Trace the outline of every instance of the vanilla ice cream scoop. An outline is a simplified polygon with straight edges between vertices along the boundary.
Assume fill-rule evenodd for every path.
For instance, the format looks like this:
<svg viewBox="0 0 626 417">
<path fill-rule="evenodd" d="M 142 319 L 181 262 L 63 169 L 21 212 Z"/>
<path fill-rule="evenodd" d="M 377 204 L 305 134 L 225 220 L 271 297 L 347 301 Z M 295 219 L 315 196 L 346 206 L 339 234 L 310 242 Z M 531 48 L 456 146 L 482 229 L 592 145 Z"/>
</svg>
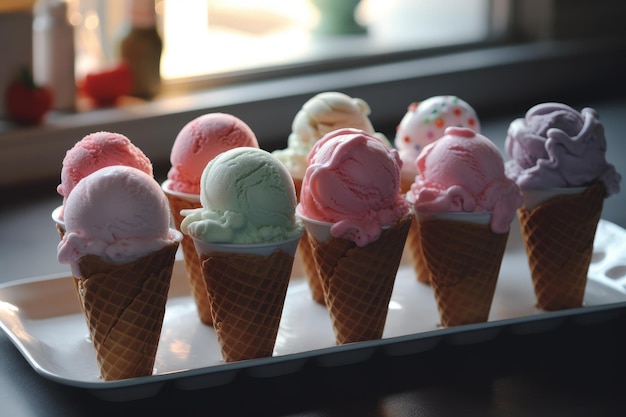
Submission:
<svg viewBox="0 0 626 417">
<path fill-rule="evenodd" d="M 265 150 L 249 147 L 238 147 L 222 153 L 213 159 L 206 167 L 202 175 L 200 198 L 202 208 L 182 211 L 185 216 L 181 224 L 181 232 L 206 242 L 247 244 L 273 242 L 286 240 L 301 234 L 303 227 L 296 219 L 295 214 L 296 198 L 294 185 L 290 174 L 281 162 Z"/>
<path fill-rule="evenodd" d="M 101 169 L 87 176 L 80 181 L 68 196 L 65 209 L 65 223 L 66 233 L 59 244 L 57 253 L 59 262 L 70 264 L 74 276 L 81 277 L 78 263 L 81 257 L 88 254 L 96 255 L 117 263 L 129 262 L 144 256 L 182 239 L 180 232 L 170 228 L 170 222 L 168 202 L 159 185 L 154 178 L 135 168 L 124 166 L 109 166 Z"/>
<path fill-rule="evenodd" d="M 312 148 L 318 140 L 331 131 L 343 128 L 353 128 L 362 130 L 375 136 L 389 146 L 392 146 L 383 134 L 375 132 L 369 117 L 371 111 L 369 106 L 363 99 L 351 97 L 343 93 L 331 91 L 320 93 L 309 99 L 296 114 L 292 123 L 292 131 L 288 138 L 288 146 L 284 149 L 274 151 L 274 155 L 286 165 L 293 178 L 302 179 L 307 166 L 307 158 Z"/>
</svg>

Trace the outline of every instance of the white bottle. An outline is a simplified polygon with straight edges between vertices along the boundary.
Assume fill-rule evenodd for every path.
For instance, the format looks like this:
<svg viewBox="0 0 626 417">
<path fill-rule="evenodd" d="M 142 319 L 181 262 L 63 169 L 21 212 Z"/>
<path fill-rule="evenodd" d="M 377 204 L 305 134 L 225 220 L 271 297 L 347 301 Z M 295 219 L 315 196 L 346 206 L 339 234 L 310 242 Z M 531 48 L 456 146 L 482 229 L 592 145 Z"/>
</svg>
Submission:
<svg viewBox="0 0 626 417">
<path fill-rule="evenodd" d="M 33 22 L 33 74 L 35 83 L 49 86 L 54 92 L 54 109 L 61 110 L 74 110 L 76 101 L 75 62 L 74 28 L 69 22 L 67 14 L 67 3 L 63 0 L 40 0 L 35 9 L 35 16 Z"/>
</svg>

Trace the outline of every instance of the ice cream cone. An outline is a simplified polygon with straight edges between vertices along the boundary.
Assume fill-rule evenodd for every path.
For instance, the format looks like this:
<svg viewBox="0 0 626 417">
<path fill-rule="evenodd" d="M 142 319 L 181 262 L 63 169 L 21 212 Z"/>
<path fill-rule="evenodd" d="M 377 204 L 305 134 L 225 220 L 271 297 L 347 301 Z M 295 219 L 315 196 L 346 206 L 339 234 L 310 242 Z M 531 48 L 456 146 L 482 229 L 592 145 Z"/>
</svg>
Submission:
<svg viewBox="0 0 626 417">
<path fill-rule="evenodd" d="M 358 246 L 350 240 L 329 236 L 329 226 L 326 233 L 313 229 L 310 221 L 303 220 L 307 228 L 309 241 L 319 274 L 324 294 L 338 345 L 353 342 L 380 339 L 384 329 L 390 299 L 408 231 L 412 220 L 413 215 L 407 215 L 395 225 L 384 229 L 379 239 L 363 247 Z"/>
<path fill-rule="evenodd" d="M 211 304 L 214 326 L 224 361 L 229 362 L 272 356 L 277 335 L 296 250 L 300 236 L 285 242 L 258 245 L 210 244 L 195 240 L 201 262 L 203 275 L 208 291 L 208 298 Z"/>
<path fill-rule="evenodd" d="M 420 233 L 420 228 L 419 223 L 415 217 L 413 220 L 408 234 L 406 243 L 418 281 L 424 284 L 430 285 L 430 277 L 423 254 Z"/>
<path fill-rule="evenodd" d="M 588 271 L 593 251 L 593 245 L 596 229 L 601 213 L 606 190 L 602 183 L 598 182 L 586 189 L 583 193 L 557 196 L 530 209 L 523 207 L 518 210 L 521 229 L 526 249 L 538 307 L 545 310 L 559 310 L 573 308 L 582 306 Z"/>
<path fill-rule="evenodd" d="M 417 280 L 424 284 L 430 285 L 430 280 L 423 256 L 419 231 L 419 225 L 416 218 L 414 218 L 407 237 L 406 246 L 416 273 Z M 404 194 L 410 190 L 411 185 L 415 180 L 416 173 L 402 172 L 401 179 L 401 193 Z"/>
<path fill-rule="evenodd" d="M 320 304 L 325 305 L 325 301 L 323 289 L 320 280 L 307 232 L 305 231 L 298 247 L 298 254 L 301 260 L 301 264 L 307 279 L 313 300 Z"/>
<path fill-rule="evenodd" d="M 454 219 L 430 217 L 425 219 L 419 218 L 419 230 L 424 258 L 430 275 L 430 280 L 435 296 L 442 326 L 447 327 L 465 324 L 485 322 L 488 318 L 507 240 L 508 233 L 494 233 L 488 223 L 484 224 Z"/>
<path fill-rule="evenodd" d="M 207 325 L 212 325 L 212 316 L 205 282 L 202 275 L 201 267 L 193 240 L 190 236 L 184 234 L 183 239 L 181 243 L 187 277 L 201 322 Z M 193 209 L 201 207 L 199 195 L 192 195 L 172 192 L 165 181 L 162 187 L 168 199 L 175 229 L 180 230 L 181 221 L 184 217 L 179 212 L 184 209 Z"/>
<path fill-rule="evenodd" d="M 311 291 L 311 295 L 313 299 L 320 304 L 324 305 L 325 301 L 322 287 L 320 281 L 315 262 L 309 242 L 306 231 L 305 231 L 299 243 L 296 255 L 298 257 Z M 292 177 L 294 184 L 298 201 L 299 201 L 300 192 L 302 185 L 302 179 Z"/>
<path fill-rule="evenodd" d="M 65 234 L 65 222 L 61 219 L 60 214 L 63 206 L 59 206 L 53 210 L 52 214 L 52 218 L 55 223 L 55 226 L 59 236 L 60 240 L 62 240 Z M 82 302 L 80 299 L 79 289 L 77 280 L 72 280 L 74 285 L 74 289 L 82 309 Z"/>
<path fill-rule="evenodd" d="M 400 181 L 401 186 L 400 191 L 402 194 L 406 194 L 410 189 L 415 180 L 415 177 L 418 173 L 419 172 L 407 171 L 406 170 L 401 172 Z"/>
<path fill-rule="evenodd" d="M 299 201 L 301 189 L 302 187 L 302 178 L 296 178 L 292 177 L 293 180 L 296 193 L 296 197 L 298 201 Z"/>
<path fill-rule="evenodd" d="M 151 375 L 156 356 L 178 242 L 137 260 L 123 264 L 114 264 L 94 255 L 85 255 L 78 261 L 82 277 L 77 279 L 80 294 L 102 378 L 106 380 L 116 380 Z"/>
<path fill-rule="evenodd" d="M 60 214 L 62 210 L 62 206 L 58 206 L 52 211 L 51 216 L 55 224 L 60 239 L 62 239 L 65 233 L 65 226 L 64 222 L 61 218 Z"/>
</svg>

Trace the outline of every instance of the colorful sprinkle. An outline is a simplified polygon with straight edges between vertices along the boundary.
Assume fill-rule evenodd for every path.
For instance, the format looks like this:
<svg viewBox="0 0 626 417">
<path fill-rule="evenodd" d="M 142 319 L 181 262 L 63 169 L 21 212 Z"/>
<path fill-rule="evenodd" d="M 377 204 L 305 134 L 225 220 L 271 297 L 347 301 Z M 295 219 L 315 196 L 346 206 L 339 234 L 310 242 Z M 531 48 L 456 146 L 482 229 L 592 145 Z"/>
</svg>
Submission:
<svg viewBox="0 0 626 417">
<path fill-rule="evenodd" d="M 461 109 L 457 107 L 453 111 L 456 116 L 460 116 L 462 114 L 462 110 Z"/>
<path fill-rule="evenodd" d="M 440 128 L 444 127 L 445 123 L 444 123 L 443 119 L 439 118 L 437 120 L 436 118 L 435 125 L 439 128 Z"/>
<path fill-rule="evenodd" d="M 468 120 L 468 124 L 471 126 L 475 126 L 476 124 L 476 122 L 474 118 L 471 118 Z"/>
<path fill-rule="evenodd" d="M 410 143 L 411 140 L 409 136 L 404 136 L 403 140 L 404 140 L 405 143 Z"/>
</svg>

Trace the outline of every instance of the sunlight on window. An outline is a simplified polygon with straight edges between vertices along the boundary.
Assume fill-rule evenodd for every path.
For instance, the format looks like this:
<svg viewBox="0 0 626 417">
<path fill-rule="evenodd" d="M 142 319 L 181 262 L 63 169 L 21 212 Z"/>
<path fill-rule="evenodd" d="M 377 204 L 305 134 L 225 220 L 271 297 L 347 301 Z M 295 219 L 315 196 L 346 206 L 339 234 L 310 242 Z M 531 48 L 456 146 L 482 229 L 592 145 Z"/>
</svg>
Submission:
<svg viewBox="0 0 626 417">
<path fill-rule="evenodd" d="M 305 58 L 307 54 L 306 46 L 310 43 L 310 30 L 315 22 L 316 13 L 308 1 L 288 0 L 213 0 L 209 1 L 177 2 L 165 2 L 163 27 L 164 27 L 165 48 L 162 64 L 162 75 L 164 79 L 195 76 L 206 74 L 225 72 L 259 66 L 276 65 Z"/>
<path fill-rule="evenodd" d="M 313 32 L 320 19 L 320 13 L 312 0 L 195 0 L 182 2 L 165 0 L 164 4 L 163 32 L 165 47 L 162 63 L 162 75 L 165 80 L 290 64 L 357 55 L 372 54 L 482 40 L 488 35 L 488 0 L 440 0 L 436 2 L 424 0 L 362 0 L 356 10 L 355 16 L 358 22 L 367 27 L 366 35 L 327 36 Z"/>
</svg>

